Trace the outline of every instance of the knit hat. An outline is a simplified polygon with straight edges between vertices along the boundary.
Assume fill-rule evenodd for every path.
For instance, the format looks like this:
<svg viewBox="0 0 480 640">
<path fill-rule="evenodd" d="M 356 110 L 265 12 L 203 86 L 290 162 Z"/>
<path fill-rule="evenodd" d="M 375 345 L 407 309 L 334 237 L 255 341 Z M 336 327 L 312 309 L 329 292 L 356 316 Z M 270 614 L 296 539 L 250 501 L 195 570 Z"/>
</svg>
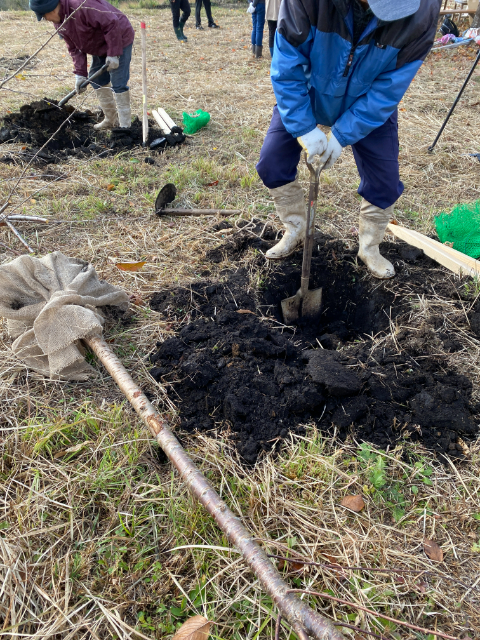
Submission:
<svg viewBox="0 0 480 640">
<path fill-rule="evenodd" d="M 57 6 L 59 4 L 59 0 L 29 0 L 29 6 L 31 10 L 35 12 L 38 22 L 42 19 L 46 13 L 53 11 Z"/>
</svg>

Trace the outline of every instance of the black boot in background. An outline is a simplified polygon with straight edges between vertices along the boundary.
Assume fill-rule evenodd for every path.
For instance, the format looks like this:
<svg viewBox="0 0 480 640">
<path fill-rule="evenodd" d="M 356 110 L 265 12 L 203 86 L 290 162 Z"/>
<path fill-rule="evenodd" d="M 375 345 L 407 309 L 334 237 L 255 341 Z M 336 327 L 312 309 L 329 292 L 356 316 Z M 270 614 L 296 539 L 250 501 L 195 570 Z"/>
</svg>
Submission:
<svg viewBox="0 0 480 640">
<path fill-rule="evenodd" d="M 187 39 L 183 34 L 182 30 L 179 25 L 178 27 L 174 28 L 175 33 L 178 40 L 181 41 L 186 41 Z"/>
<path fill-rule="evenodd" d="M 179 29 L 181 33 L 181 40 L 186 42 L 187 41 L 188 41 L 187 37 L 185 36 L 183 31 L 185 24 L 185 22 L 181 21 L 179 23 Z"/>
<path fill-rule="evenodd" d="M 255 48 L 255 58 L 259 58 L 263 57 L 263 46 L 256 45 Z"/>
</svg>

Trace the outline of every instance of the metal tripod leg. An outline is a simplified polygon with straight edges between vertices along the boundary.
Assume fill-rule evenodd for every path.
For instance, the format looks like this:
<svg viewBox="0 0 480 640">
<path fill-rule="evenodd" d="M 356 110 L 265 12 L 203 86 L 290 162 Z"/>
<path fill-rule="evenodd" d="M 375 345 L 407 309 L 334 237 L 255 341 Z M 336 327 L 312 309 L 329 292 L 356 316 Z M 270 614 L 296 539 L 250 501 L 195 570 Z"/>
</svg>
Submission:
<svg viewBox="0 0 480 640">
<path fill-rule="evenodd" d="M 463 85 L 460 90 L 437 135 L 432 145 L 428 149 L 429 152 L 432 152 L 438 141 L 445 127 L 455 108 L 461 97 L 463 92 L 466 87 L 477 65 L 480 60 L 480 48 L 472 67 Z"/>
</svg>

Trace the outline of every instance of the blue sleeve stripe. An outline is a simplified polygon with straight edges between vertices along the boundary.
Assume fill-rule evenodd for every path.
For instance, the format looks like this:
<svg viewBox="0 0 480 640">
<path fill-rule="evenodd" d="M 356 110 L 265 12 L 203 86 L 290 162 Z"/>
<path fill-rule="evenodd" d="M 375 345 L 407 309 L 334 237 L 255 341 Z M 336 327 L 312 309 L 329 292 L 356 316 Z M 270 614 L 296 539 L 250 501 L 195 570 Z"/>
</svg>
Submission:
<svg viewBox="0 0 480 640">
<path fill-rule="evenodd" d="M 315 128 L 316 122 L 311 103 L 309 92 L 310 63 L 309 58 L 316 29 L 312 26 L 308 37 L 299 47 L 295 47 L 288 42 L 285 37 L 277 31 L 276 36 L 274 53 L 271 68 L 271 79 L 279 110 L 282 121 L 287 131 L 297 138 Z"/>
</svg>

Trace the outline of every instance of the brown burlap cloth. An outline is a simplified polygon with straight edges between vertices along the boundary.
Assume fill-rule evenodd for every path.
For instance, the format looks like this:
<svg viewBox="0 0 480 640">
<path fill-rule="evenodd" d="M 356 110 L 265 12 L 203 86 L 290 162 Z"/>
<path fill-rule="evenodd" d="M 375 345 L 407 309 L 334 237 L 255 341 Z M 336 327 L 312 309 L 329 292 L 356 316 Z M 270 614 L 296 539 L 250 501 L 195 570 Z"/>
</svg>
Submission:
<svg viewBox="0 0 480 640">
<path fill-rule="evenodd" d="M 128 306 L 128 296 L 124 291 L 99 279 L 93 266 L 82 260 L 68 257 L 58 251 L 41 258 L 37 258 L 26 255 L 17 258 L 5 265 L 0 266 L 0 316 L 6 318 L 9 335 L 15 339 L 11 350 L 30 368 L 50 378 L 69 380 L 87 380 L 95 370 L 85 362 L 80 343 L 81 339 L 102 333 L 104 318 L 99 308 L 107 305 L 120 307 L 124 311 Z"/>
</svg>

